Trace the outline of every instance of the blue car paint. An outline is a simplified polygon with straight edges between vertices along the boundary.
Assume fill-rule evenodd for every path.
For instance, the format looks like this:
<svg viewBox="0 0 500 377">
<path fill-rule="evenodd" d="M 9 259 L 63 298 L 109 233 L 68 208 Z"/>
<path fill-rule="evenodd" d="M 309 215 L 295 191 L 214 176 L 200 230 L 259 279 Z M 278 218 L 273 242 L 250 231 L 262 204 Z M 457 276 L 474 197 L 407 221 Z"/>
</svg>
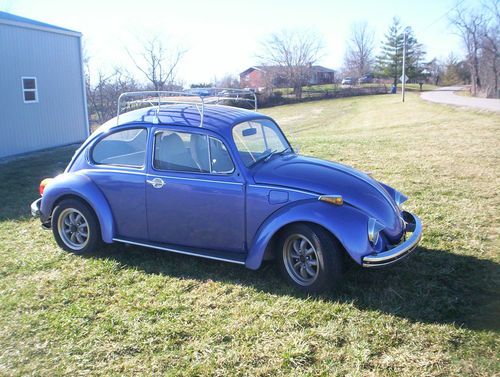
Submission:
<svg viewBox="0 0 500 377">
<path fill-rule="evenodd" d="M 384 248 L 378 244 L 376 250 L 369 242 L 367 236 L 367 220 L 373 216 L 384 223 L 383 242 L 389 244 L 400 239 L 404 231 L 400 212 L 394 201 L 394 190 L 351 168 L 331 162 L 291 154 L 274 157 L 248 170 L 240 159 L 232 135 L 232 127 L 242 122 L 257 119 L 273 119 L 255 112 L 224 106 L 206 106 L 202 127 L 200 127 L 200 114 L 194 106 L 174 105 L 161 109 L 158 114 L 151 109 L 141 109 L 120 115 L 120 125 L 113 119 L 101 126 L 76 152 L 65 173 L 48 185 L 44 194 L 41 207 L 42 217 L 49 218 L 57 198 L 69 194 L 77 195 L 89 203 L 95 211 L 100 222 L 103 241 L 111 244 L 113 238 L 121 238 L 207 248 L 247 254 L 245 266 L 254 270 L 260 266 L 269 241 L 283 226 L 300 220 L 321 225 L 333 234 L 357 263 L 361 263 L 362 257 Z M 225 143 L 235 166 L 233 174 L 223 175 L 156 171 L 152 165 L 153 132 L 159 129 L 199 132 L 218 138 Z M 131 127 L 146 127 L 149 131 L 146 165 L 142 168 L 125 168 L 95 165 L 90 161 L 88 152 L 97 141 L 112 132 Z M 161 190 L 152 191 L 144 181 L 158 176 L 166 181 L 168 200 L 161 200 Z M 346 204 L 339 206 L 317 201 L 320 194 L 335 194 L 343 196 Z"/>
<path fill-rule="evenodd" d="M 114 218 L 110 207 L 105 197 L 93 181 L 81 172 L 67 173 L 57 176 L 46 188 L 42 198 L 40 210 L 42 222 L 47 222 L 50 217 L 58 199 L 67 196 L 74 196 L 82 199 L 90 205 L 95 212 L 99 221 L 101 228 L 101 233 L 103 241 L 107 243 L 111 243 L 115 233 Z"/>
<path fill-rule="evenodd" d="M 146 187 L 147 199 L 147 209 L 149 229 L 149 239 L 154 242 L 242 253 L 245 253 L 245 197 L 244 184 L 240 182 L 235 182 L 230 178 L 220 177 L 213 179 L 206 177 L 192 177 L 192 174 L 183 174 L 170 172 L 149 174 L 148 179 L 159 177 L 165 181 L 165 185 L 160 189 L 156 189 L 151 186 Z"/>
<path fill-rule="evenodd" d="M 293 155 L 289 157 L 275 157 L 266 164 L 262 164 L 253 175 L 257 184 L 267 184 L 283 186 L 287 185 L 295 188 L 312 191 L 319 194 L 332 194 L 341 195 L 344 201 L 361 210 L 372 217 L 376 218 L 385 225 L 384 234 L 393 242 L 400 241 L 403 225 L 399 210 L 394 200 L 380 184 L 367 175 L 346 166 L 332 162 L 309 157 Z"/>
<path fill-rule="evenodd" d="M 113 237 L 117 236 L 134 239 L 147 239 L 147 234 L 148 230 L 146 212 L 145 177 L 144 172 L 138 171 L 131 169 L 112 169 L 101 167 L 94 169 L 89 169 L 81 170 L 80 172 L 90 178 L 109 204 L 115 224 Z"/>
</svg>

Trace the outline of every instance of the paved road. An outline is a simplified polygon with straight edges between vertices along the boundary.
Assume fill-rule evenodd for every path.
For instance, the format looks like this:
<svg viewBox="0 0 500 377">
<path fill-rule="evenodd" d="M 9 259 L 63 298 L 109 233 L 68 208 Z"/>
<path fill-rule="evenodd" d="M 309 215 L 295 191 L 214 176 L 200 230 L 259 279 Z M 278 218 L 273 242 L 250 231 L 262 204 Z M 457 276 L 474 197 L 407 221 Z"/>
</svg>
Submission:
<svg viewBox="0 0 500 377">
<path fill-rule="evenodd" d="M 460 86 L 452 86 L 450 87 L 444 87 L 431 91 L 421 93 L 421 98 L 428 101 L 452 105 L 486 110 L 500 112 L 500 99 L 492 99 L 469 97 L 456 95 L 455 92 L 465 89 Z"/>
</svg>

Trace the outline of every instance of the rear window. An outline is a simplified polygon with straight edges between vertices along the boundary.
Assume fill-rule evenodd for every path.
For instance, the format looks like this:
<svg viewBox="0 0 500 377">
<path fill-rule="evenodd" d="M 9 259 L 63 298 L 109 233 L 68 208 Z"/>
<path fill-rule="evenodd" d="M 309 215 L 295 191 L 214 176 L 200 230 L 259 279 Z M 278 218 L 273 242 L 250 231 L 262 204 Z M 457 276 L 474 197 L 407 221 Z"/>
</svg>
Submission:
<svg viewBox="0 0 500 377">
<path fill-rule="evenodd" d="M 142 127 L 137 129 L 129 129 L 115 132 L 101 139 L 93 148 L 91 154 L 92 161 L 96 164 L 137 167 L 143 167 L 145 163 L 147 140 L 147 131 Z"/>
</svg>

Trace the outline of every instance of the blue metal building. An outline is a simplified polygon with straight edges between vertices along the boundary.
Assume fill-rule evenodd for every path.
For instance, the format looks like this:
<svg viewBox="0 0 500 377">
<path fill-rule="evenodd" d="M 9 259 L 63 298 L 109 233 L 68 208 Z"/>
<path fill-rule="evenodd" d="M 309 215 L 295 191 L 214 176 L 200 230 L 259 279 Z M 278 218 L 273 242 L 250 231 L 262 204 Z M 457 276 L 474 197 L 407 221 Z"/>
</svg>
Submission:
<svg viewBox="0 0 500 377">
<path fill-rule="evenodd" d="M 58 146 L 66 145 L 83 141 L 89 134 L 86 103 L 86 97 L 82 58 L 81 33 L 0 11 L 0 158 Z"/>
</svg>

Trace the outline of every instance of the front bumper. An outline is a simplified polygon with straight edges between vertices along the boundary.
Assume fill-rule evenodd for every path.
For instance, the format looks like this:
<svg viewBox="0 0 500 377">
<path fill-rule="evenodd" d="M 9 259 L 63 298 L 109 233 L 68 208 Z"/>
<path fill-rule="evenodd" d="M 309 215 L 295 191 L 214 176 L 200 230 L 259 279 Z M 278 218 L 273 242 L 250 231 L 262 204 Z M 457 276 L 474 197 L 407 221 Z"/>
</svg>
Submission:
<svg viewBox="0 0 500 377">
<path fill-rule="evenodd" d="M 370 254 L 362 258 L 362 267 L 378 267 L 390 265 L 397 262 L 407 256 L 413 251 L 415 250 L 422 237 L 422 224 L 419 218 L 413 214 L 408 212 L 404 212 L 404 216 L 407 223 L 406 232 L 412 232 L 412 234 L 406 241 L 387 251 L 376 254 Z"/>
</svg>

